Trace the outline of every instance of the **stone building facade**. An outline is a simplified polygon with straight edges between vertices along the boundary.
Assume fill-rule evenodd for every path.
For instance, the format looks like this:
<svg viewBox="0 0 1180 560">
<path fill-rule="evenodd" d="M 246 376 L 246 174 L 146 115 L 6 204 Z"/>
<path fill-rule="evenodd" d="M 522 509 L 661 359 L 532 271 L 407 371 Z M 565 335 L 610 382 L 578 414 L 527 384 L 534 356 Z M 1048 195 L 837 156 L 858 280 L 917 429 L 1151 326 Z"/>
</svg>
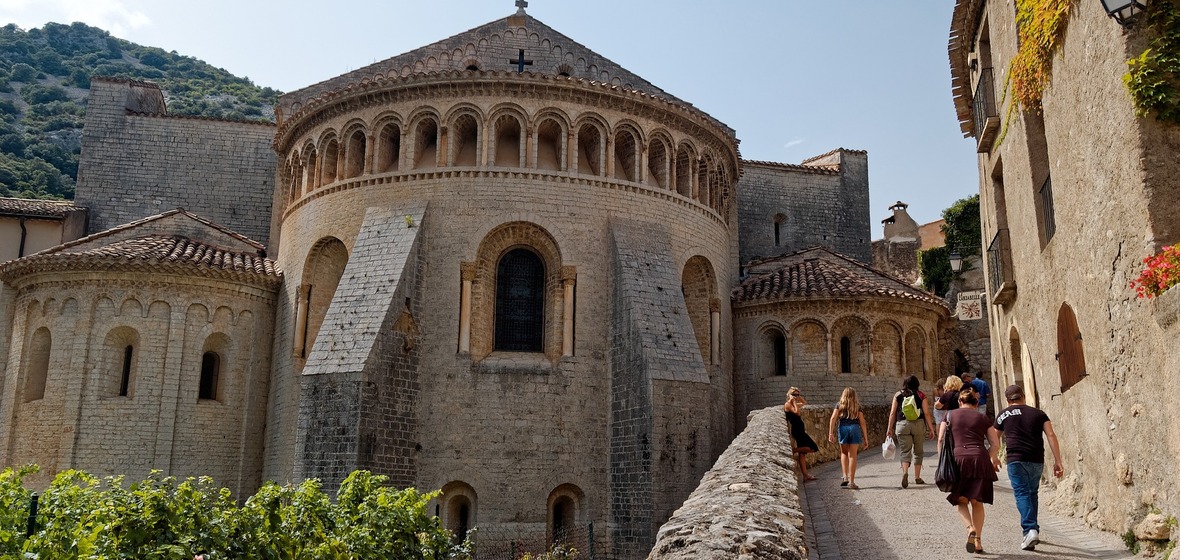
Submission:
<svg viewBox="0 0 1180 560">
<path fill-rule="evenodd" d="M 1122 81 L 1129 58 L 1143 51 L 1152 32 L 1146 26 L 1121 27 L 1095 2 L 1080 2 L 1068 12 L 1068 25 L 1052 64 L 1052 77 L 1039 111 L 1014 107 L 1000 92 L 1018 48 L 1018 25 L 1010 2 L 957 0 L 950 32 L 950 59 L 955 102 L 963 132 L 978 145 L 980 194 L 994 385 L 1021 384 L 1033 402 L 1048 412 L 1060 437 L 1066 476 L 1059 484 L 1069 486 L 1069 503 L 1055 504 L 1100 527 L 1124 533 L 1150 509 L 1180 516 L 1176 458 L 1180 448 L 1180 422 L 1165 412 L 1176 407 L 1178 397 L 1168 388 L 1180 365 L 1174 349 L 1179 330 L 1169 309 L 1178 295 L 1174 289 L 1158 301 L 1137 299 L 1129 283 L 1142 271 L 1142 259 L 1180 240 L 1180 159 L 1180 127 L 1137 115 Z"/>
<path fill-rule="evenodd" d="M 210 474 L 244 494 L 266 479 L 290 481 L 316 476 L 332 491 L 353 468 L 388 474 L 394 484 L 444 490 L 435 511 L 458 536 L 477 526 L 481 551 L 492 553 L 514 541 L 547 541 L 593 528 L 593 546 L 601 557 L 626 559 L 646 556 L 660 526 L 689 495 L 753 409 L 779 400 L 787 382 L 830 394 L 841 362 L 813 349 L 831 337 L 856 339 L 856 370 L 844 381 L 863 383 L 883 399 L 906 371 L 934 375 L 946 308 L 860 264 L 869 260 L 867 153 L 842 148 L 795 165 L 741 161 L 734 130 L 520 11 L 514 15 L 281 97 L 273 125 L 172 117 L 153 84 L 96 78 L 87 116 L 77 203 L 90 211 L 92 235 L 0 266 L 0 334 L 5 335 L 0 428 L 2 463 L 38 461 L 51 472 L 73 467 L 140 477 L 153 467 L 171 474 Z M 745 296 L 738 284 L 768 279 L 814 256 L 825 263 L 824 276 L 803 278 L 825 293 Z M 781 355 L 794 366 L 779 380 L 746 375 L 768 321 L 793 341 Z M 64 428 L 35 435 L 24 429 L 30 421 Z"/>
</svg>

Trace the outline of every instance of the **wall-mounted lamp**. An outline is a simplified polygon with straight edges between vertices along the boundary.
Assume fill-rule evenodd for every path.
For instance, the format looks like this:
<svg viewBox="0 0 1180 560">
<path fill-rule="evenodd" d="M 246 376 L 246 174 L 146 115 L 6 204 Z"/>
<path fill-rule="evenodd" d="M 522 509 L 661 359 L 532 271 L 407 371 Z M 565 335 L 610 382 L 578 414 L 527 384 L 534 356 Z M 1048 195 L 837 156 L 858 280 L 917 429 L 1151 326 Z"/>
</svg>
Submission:
<svg viewBox="0 0 1180 560">
<path fill-rule="evenodd" d="M 957 273 L 961 271 L 963 263 L 963 257 L 956 251 L 954 251 L 949 254 L 950 265 L 953 272 Z"/>
<path fill-rule="evenodd" d="M 1147 0 L 1102 0 L 1103 6 L 1109 16 L 1113 18 L 1121 25 L 1126 26 L 1131 25 L 1142 11 L 1146 9 L 1146 4 Z"/>
</svg>

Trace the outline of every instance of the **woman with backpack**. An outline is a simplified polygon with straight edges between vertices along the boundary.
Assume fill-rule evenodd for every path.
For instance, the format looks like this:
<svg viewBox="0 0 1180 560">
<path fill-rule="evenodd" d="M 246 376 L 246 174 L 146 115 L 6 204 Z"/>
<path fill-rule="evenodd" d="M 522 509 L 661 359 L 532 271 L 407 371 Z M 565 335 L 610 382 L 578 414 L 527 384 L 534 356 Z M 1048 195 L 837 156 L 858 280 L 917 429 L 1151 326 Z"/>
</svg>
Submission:
<svg viewBox="0 0 1180 560">
<path fill-rule="evenodd" d="M 926 484 L 921 477 L 921 471 L 924 454 L 924 439 L 933 439 L 935 432 L 930 420 L 931 416 L 925 396 L 919 390 L 919 379 L 913 375 L 905 379 L 900 390 L 894 395 L 889 416 L 887 437 L 893 437 L 896 443 L 902 471 L 901 488 L 909 488 L 909 470 L 912 463 L 914 468 L 915 484 Z"/>
</svg>

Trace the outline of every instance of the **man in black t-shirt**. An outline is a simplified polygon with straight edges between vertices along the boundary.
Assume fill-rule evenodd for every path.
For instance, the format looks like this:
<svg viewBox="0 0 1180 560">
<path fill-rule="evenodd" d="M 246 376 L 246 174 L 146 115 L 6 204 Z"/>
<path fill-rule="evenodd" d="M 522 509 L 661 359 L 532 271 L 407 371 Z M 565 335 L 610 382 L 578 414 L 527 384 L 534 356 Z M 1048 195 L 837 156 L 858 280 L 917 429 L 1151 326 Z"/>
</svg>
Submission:
<svg viewBox="0 0 1180 560">
<path fill-rule="evenodd" d="M 1039 541 L 1039 528 L 1037 517 L 1039 485 L 1044 466 L 1044 446 L 1042 432 L 1047 439 L 1054 458 L 1053 475 L 1058 478 L 1063 476 L 1058 440 L 1047 414 L 1037 408 L 1026 405 L 1023 389 L 1018 385 L 1009 385 L 1004 393 L 1009 406 L 997 415 L 994 426 L 1002 434 L 1007 450 L 1008 473 L 1020 517 L 1023 534 L 1021 549 L 1034 550 Z"/>
</svg>

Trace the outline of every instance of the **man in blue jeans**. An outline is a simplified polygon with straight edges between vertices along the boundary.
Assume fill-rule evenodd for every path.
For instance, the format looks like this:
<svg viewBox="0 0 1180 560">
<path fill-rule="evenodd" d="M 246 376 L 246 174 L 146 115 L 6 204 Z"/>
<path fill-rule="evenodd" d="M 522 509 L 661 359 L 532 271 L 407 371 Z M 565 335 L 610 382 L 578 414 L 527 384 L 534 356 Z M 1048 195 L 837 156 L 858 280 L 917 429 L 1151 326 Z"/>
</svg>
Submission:
<svg viewBox="0 0 1180 560">
<path fill-rule="evenodd" d="M 1022 550 L 1034 550 L 1039 541 L 1039 527 L 1037 520 L 1039 486 L 1044 467 L 1044 448 L 1042 432 L 1047 439 L 1054 458 L 1053 473 L 1056 478 L 1063 477 L 1058 440 L 1047 414 L 1037 408 L 1026 405 L 1023 389 L 1018 385 L 1009 385 L 1004 393 L 1009 406 L 997 415 L 994 426 L 1002 434 L 1007 450 L 1007 470 L 1020 516 L 1023 535 L 1021 546 Z"/>
</svg>

